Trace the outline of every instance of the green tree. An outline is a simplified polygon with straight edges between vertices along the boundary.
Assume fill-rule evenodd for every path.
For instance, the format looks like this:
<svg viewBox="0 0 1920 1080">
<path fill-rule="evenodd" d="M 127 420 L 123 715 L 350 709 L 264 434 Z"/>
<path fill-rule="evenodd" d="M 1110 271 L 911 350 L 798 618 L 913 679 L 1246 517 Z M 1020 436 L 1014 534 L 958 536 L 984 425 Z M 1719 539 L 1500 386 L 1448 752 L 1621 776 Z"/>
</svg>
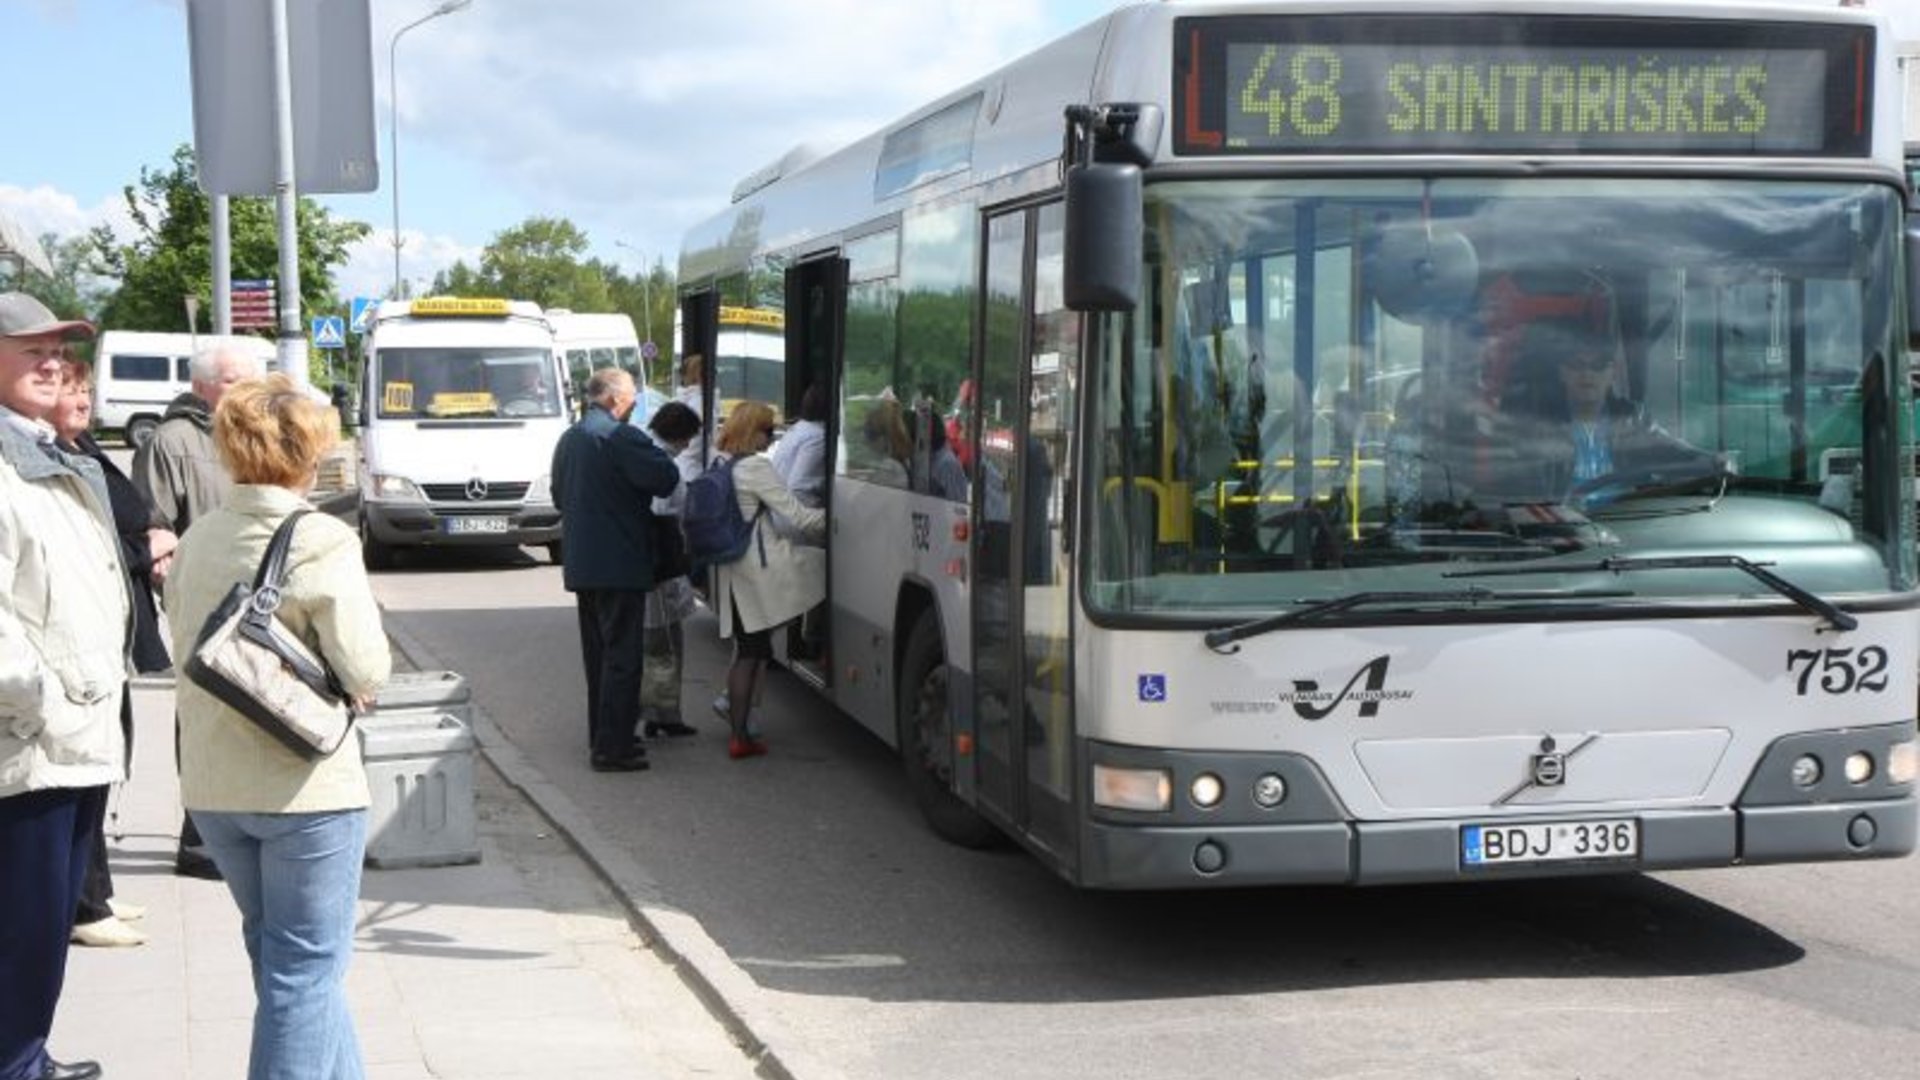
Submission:
<svg viewBox="0 0 1920 1080">
<path fill-rule="evenodd" d="M 483 277 L 497 285 L 507 297 L 534 301 L 544 307 L 560 307 L 582 312 L 611 311 L 611 295 L 604 265 L 581 260 L 588 247 L 588 236 L 567 219 L 535 217 L 496 235 L 482 255 L 480 270 Z"/>
<path fill-rule="evenodd" d="M 136 234 L 129 242 L 120 242 L 106 226 L 95 227 L 87 242 L 89 271 L 119 281 L 98 312 L 103 327 L 167 331 L 188 330 L 184 297 L 197 297 L 203 310 L 211 311 L 211 199 L 198 188 L 193 150 L 182 144 L 166 169 L 142 168 L 138 182 L 123 189 Z M 365 223 L 334 220 L 326 208 L 304 197 L 297 202 L 296 221 L 302 326 L 312 314 L 337 312 L 342 306 L 335 292 L 333 270 L 347 261 L 348 247 L 371 231 Z M 237 279 L 278 278 L 278 239 L 273 200 L 261 198 L 232 198 L 229 203 L 232 276 Z M 315 354 L 315 364 L 323 371 L 323 358 Z"/>
</svg>

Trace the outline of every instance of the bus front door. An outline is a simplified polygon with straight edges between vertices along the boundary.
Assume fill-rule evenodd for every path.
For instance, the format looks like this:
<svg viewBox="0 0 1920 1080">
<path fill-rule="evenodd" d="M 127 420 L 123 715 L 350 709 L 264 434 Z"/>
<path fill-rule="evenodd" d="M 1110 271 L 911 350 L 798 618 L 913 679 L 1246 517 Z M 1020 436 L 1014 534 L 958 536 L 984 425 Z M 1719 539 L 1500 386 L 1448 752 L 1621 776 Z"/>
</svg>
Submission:
<svg viewBox="0 0 1920 1080">
<path fill-rule="evenodd" d="M 982 365 L 977 393 L 961 419 L 970 455 L 975 538 L 973 565 L 974 683 L 978 754 L 977 797 L 983 806 L 1064 863 L 1074 860 L 1069 558 L 1062 516 L 1071 462 L 1071 431 L 1077 385 L 1078 318 L 1064 308 L 1062 285 L 1063 209 L 1056 203 L 993 217 L 988 227 Z"/>
</svg>

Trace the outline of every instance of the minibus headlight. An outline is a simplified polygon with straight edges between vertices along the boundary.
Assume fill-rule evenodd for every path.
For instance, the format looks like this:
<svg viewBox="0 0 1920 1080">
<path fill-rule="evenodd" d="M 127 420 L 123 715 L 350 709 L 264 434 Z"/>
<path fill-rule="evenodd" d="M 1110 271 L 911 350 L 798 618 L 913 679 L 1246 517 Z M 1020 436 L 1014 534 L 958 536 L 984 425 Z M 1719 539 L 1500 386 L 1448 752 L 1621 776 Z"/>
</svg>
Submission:
<svg viewBox="0 0 1920 1080">
<path fill-rule="evenodd" d="M 552 503 L 550 474 L 541 474 L 534 479 L 530 485 L 525 496 L 525 503 Z"/>
<path fill-rule="evenodd" d="M 372 478 L 373 484 L 373 496 L 378 499 L 424 501 L 424 496 L 420 489 L 410 480 L 399 476 L 374 474 Z"/>
<path fill-rule="evenodd" d="M 1096 805 L 1113 809 L 1133 811 L 1164 812 L 1171 808 L 1172 782 L 1169 770 L 1153 768 L 1125 768 L 1096 764 L 1093 768 L 1092 799 Z"/>
</svg>

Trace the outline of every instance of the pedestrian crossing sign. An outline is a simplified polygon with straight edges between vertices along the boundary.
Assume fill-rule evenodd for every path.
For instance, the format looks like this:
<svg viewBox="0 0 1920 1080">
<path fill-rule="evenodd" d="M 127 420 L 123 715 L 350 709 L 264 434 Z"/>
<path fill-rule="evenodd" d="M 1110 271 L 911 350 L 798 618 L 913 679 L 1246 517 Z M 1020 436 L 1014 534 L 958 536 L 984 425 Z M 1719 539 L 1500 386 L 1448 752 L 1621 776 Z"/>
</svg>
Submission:
<svg viewBox="0 0 1920 1080">
<path fill-rule="evenodd" d="M 312 335 L 314 347 L 323 350 L 339 350 L 345 348 L 345 320 L 338 316 L 323 316 L 312 319 Z"/>
</svg>

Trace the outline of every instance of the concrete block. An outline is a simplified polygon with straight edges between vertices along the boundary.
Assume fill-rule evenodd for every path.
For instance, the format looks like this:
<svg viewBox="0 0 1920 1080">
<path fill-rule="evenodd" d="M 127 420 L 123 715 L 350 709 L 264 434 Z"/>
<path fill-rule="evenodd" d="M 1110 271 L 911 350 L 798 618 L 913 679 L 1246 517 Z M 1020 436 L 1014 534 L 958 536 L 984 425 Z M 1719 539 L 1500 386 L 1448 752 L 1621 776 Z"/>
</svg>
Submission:
<svg viewBox="0 0 1920 1080">
<path fill-rule="evenodd" d="M 377 869 L 452 865 L 477 862 L 481 859 L 474 798 L 474 739 L 468 726 L 446 712 L 373 713 L 358 724 L 372 799 L 369 813 L 366 864 Z"/>
</svg>

